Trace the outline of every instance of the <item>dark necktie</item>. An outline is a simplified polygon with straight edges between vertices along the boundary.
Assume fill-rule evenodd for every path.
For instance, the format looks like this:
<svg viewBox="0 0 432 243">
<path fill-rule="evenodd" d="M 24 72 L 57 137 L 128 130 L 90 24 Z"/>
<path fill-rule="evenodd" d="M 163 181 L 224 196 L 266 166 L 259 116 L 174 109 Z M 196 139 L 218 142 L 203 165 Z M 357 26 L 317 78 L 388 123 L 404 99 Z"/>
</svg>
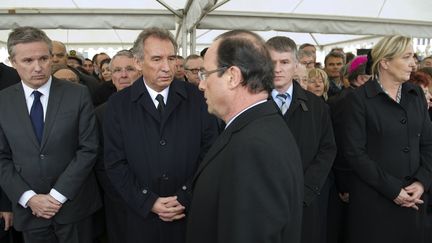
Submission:
<svg viewBox="0 0 432 243">
<path fill-rule="evenodd" d="M 159 93 L 156 97 L 156 99 L 159 103 L 157 107 L 158 110 L 161 115 L 162 115 L 165 109 L 164 97 L 160 94 Z"/>
<path fill-rule="evenodd" d="M 39 142 L 40 143 L 41 143 L 43 132 L 44 125 L 43 114 L 43 108 L 41 103 L 40 98 L 43 94 L 35 90 L 33 93 L 34 98 L 32 106 L 30 112 L 30 116 L 34 130 L 36 136 Z"/>
</svg>

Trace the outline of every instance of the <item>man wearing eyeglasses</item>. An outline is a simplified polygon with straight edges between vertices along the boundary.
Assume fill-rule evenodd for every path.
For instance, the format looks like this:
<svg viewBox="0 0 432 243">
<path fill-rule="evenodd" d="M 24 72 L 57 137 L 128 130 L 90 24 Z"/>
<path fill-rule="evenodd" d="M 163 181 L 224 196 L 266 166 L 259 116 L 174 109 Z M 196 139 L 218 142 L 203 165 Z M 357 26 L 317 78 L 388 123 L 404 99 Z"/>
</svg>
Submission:
<svg viewBox="0 0 432 243">
<path fill-rule="evenodd" d="M 202 57 L 198 55 L 193 54 L 188 56 L 185 60 L 185 74 L 188 82 L 197 86 L 198 86 L 200 81 L 198 75 L 198 71 L 202 68 L 203 64 L 203 59 Z"/>
<path fill-rule="evenodd" d="M 209 112 L 223 120 L 227 125 L 205 157 L 193 179 L 193 195 L 187 229 L 187 243 L 194 243 L 236 243 L 240 242 L 255 243 L 265 242 L 269 243 L 284 242 L 298 243 L 300 239 L 300 232 L 303 190 L 303 176 L 299 153 L 292 135 L 273 103 L 266 100 L 272 88 L 273 74 L 272 61 L 261 37 L 252 32 L 240 30 L 234 30 L 218 36 L 205 55 L 203 68 L 199 73 L 201 80 L 199 87 L 204 92 Z"/>
<path fill-rule="evenodd" d="M 141 32 L 134 44 L 135 67 L 143 73 L 132 85 L 113 95 L 109 100 L 104 118 L 104 159 L 107 176 L 125 204 L 127 222 L 123 242 L 134 243 L 142 242 L 185 243 L 185 226 L 188 213 L 191 193 L 189 184 L 202 158 L 217 134 L 217 120 L 208 114 L 203 95 L 196 87 L 184 81 L 174 80 L 177 46 L 173 36 L 168 30 L 157 28 L 149 28 Z"/>
<path fill-rule="evenodd" d="M 95 166 L 96 175 L 103 192 L 105 223 L 106 226 L 96 225 L 93 227 L 106 228 L 106 232 L 110 243 L 123 242 L 126 234 L 126 206 L 123 200 L 117 192 L 108 178 L 104 167 L 103 146 L 103 121 L 106 108 L 106 103 L 101 104 L 95 110 L 96 119 L 99 130 L 100 143 L 97 162 Z M 141 73 L 135 66 L 133 53 L 128 50 L 121 50 L 114 55 L 110 63 L 110 69 L 112 73 L 112 82 L 118 92 L 131 85 L 140 77 Z"/>
</svg>

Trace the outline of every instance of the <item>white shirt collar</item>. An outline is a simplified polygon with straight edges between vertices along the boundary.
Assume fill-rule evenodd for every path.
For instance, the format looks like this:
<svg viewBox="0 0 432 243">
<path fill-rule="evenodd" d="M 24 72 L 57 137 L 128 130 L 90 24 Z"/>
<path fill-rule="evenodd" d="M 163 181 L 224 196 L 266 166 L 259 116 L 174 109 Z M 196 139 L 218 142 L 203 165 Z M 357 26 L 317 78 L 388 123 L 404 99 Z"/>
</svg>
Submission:
<svg viewBox="0 0 432 243">
<path fill-rule="evenodd" d="M 291 82 L 291 84 L 288 88 L 284 93 L 287 94 L 285 93 L 289 94 L 289 95 L 292 99 L 293 89 L 293 85 Z M 280 94 L 278 93 L 280 92 L 275 89 L 273 89 L 271 94 L 274 99 L 275 99 L 277 94 Z"/>
<path fill-rule="evenodd" d="M 35 90 L 39 91 L 43 96 L 47 97 L 49 96 L 50 88 L 52 82 L 52 78 L 51 75 L 47 82 L 40 87 L 36 89 L 34 89 L 28 86 L 25 82 L 21 81 L 26 99 L 32 96 L 32 92 Z"/>
<path fill-rule="evenodd" d="M 240 115 L 247 110 L 253 107 L 262 103 L 266 102 L 268 100 L 263 100 L 259 101 L 249 106 L 243 110 L 241 111 L 228 121 L 225 127 L 225 129 Z"/>
<path fill-rule="evenodd" d="M 143 77 L 143 80 L 144 84 L 147 89 L 152 100 L 156 108 L 158 108 L 157 107 L 159 103 L 156 99 L 156 97 L 159 93 L 160 94 L 164 97 L 165 106 L 167 104 L 169 89 L 170 86 L 166 87 L 165 89 L 160 92 L 158 92 L 154 90 L 146 84 L 146 83 Z"/>
</svg>

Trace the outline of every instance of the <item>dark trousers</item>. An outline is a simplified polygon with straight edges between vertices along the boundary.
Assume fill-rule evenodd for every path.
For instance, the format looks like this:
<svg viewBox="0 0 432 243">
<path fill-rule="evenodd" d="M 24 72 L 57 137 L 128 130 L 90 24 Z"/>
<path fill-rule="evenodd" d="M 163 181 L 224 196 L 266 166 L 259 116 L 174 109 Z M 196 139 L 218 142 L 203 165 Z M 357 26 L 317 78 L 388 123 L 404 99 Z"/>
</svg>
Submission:
<svg viewBox="0 0 432 243">
<path fill-rule="evenodd" d="M 25 243 L 92 243 L 92 217 L 87 217 L 86 219 L 70 224 L 65 224 L 65 225 L 54 223 L 51 226 L 42 228 L 34 229 L 27 231 L 23 231 L 23 234 Z"/>
</svg>

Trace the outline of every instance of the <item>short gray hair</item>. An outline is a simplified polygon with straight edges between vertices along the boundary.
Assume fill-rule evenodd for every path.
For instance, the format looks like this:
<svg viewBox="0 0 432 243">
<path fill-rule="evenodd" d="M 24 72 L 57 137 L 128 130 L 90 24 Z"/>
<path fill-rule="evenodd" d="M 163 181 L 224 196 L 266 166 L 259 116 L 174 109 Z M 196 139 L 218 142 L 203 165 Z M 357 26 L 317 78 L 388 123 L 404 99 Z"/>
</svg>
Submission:
<svg viewBox="0 0 432 243">
<path fill-rule="evenodd" d="M 156 27 L 151 27 L 153 28 L 148 28 L 143 30 L 139 35 L 135 41 L 132 49 L 133 49 L 136 58 L 140 60 L 144 60 L 144 42 L 150 37 L 154 37 L 163 40 L 168 40 L 173 44 L 174 48 L 174 52 L 177 53 L 177 44 L 171 32 L 165 29 L 160 28 Z"/>
<path fill-rule="evenodd" d="M 121 56 L 133 59 L 134 57 L 134 55 L 132 51 L 128 50 L 124 49 L 126 50 L 121 50 L 116 53 L 112 58 L 110 61 L 109 66 L 110 70 L 112 70 L 112 64 L 114 60 L 118 57 L 122 57 Z"/>
<path fill-rule="evenodd" d="M 13 29 L 8 38 L 7 43 L 8 52 L 10 59 L 13 59 L 15 55 L 15 51 L 14 49 L 16 45 L 20 44 L 36 42 L 45 42 L 48 46 L 50 54 L 52 54 L 52 43 L 51 39 L 47 36 L 45 32 L 37 28 L 26 26 L 24 27 L 20 27 Z"/>
<path fill-rule="evenodd" d="M 296 62 L 299 60 L 297 48 L 295 41 L 288 37 L 282 36 L 275 36 L 268 40 L 266 43 L 267 48 L 268 48 L 277 52 L 291 52 Z"/>
</svg>

